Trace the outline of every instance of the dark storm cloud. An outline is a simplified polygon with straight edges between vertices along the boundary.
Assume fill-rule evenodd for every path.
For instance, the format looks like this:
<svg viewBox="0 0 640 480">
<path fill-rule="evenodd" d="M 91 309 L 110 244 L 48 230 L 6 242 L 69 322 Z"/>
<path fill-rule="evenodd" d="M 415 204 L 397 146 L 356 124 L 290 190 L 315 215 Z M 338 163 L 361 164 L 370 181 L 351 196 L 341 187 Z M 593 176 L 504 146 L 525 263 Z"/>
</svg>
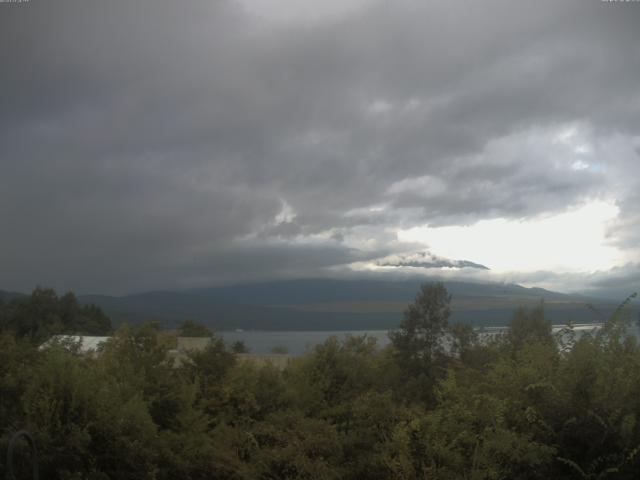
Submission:
<svg viewBox="0 0 640 480">
<path fill-rule="evenodd" d="M 85 291 L 122 291 L 282 276 L 315 275 L 349 263 L 383 257 L 401 246 L 387 233 L 397 226 L 447 225 L 499 216 L 521 218 L 556 210 L 613 192 L 624 216 L 612 231 L 612 242 L 630 246 L 639 234 L 637 182 L 623 172 L 637 161 L 637 156 L 600 156 L 600 169 L 574 169 L 573 147 L 553 140 L 559 131 L 573 124 L 584 125 L 596 143 L 615 137 L 632 151 L 640 122 L 639 5 L 592 2 L 456 2 L 375 2 L 331 21 L 268 23 L 246 12 L 241 4 L 226 0 L 204 2 L 32 0 L 22 4 L 0 4 L 1 84 L 0 107 L 0 287 L 27 289 L 38 283 Z"/>
</svg>

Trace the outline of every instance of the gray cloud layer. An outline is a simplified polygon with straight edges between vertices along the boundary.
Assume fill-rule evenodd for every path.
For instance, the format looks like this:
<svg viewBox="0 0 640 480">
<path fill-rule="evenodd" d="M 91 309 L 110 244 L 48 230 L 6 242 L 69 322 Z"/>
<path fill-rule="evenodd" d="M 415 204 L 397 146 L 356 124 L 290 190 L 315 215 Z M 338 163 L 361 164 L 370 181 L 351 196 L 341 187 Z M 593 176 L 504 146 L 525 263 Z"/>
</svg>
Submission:
<svg viewBox="0 0 640 480">
<path fill-rule="evenodd" d="M 411 248 L 396 241 L 393 229 L 424 224 L 451 225 L 497 217 L 522 218 L 561 210 L 591 198 L 614 197 L 621 210 L 620 221 L 611 228 L 611 241 L 627 249 L 637 248 L 640 233 L 639 182 L 632 172 L 640 157 L 640 48 L 640 5 L 597 1 L 485 2 L 368 2 L 363 7 L 326 20 L 271 23 L 249 13 L 238 3 L 222 0 L 204 2 L 35 0 L 22 4 L 0 4 L 1 79 L 0 98 L 0 288 L 28 289 L 37 283 L 78 290 L 111 292 L 201 285 L 249 279 L 326 274 L 350 263 L 376 259 Z M 592 149 L 578 154 L 572 141 L 558 141 L 558 135 L 573 126 Z M 598 168 L 574 168 L 580 159 Z"/>
</svg>

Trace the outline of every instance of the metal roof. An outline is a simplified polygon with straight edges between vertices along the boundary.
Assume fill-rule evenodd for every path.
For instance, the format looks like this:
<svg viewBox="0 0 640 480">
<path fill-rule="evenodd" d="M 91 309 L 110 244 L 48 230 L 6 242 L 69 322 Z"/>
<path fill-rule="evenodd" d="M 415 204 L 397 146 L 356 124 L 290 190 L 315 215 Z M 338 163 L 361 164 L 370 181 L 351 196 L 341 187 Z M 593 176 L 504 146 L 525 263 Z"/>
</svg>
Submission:
<svg viewBox="0 0 640 480">
<path fill-rule="evenodd" d="M 104 343 L 112 337 L 108 336 L 93 336 L 71 335 L 54 335 L 38 348 L 42 350 L 55 344 L 79 344 L 79 353 L 88 353 L 97 351 L 100 347 L 100 345 Z"/>
</svg>

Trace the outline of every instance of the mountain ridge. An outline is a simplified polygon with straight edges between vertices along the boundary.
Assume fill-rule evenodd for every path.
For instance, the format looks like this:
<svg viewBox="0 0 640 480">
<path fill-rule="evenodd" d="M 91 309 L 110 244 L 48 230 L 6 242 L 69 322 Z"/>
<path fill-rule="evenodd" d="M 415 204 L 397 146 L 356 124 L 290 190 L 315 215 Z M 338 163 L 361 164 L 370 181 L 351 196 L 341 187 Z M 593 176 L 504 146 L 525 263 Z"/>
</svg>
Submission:
<svg viewBox="0 0 640 480">
<path fill-rule="evenodd" d="M 394 280 L 367 279 L 363 280 L 303 278 L 304 279 L 248 283 L 176 291 L 158 290 L 119 296 L 103 295 L 78 295 L 78 301 L 84 304 L 96 304 L 108 314 L 116 325 L 154 320 L 174 328 L 186 319 L 201 322 L 217 330 L 249 329 L 258 330 L 356 330 L 389 329 L 397 326 L 407 305 L 413 301 L 419 290 L 421 284 L 433 279 L 416 279 Z M 585 305 L 593 302 L 604 313 L 612 312 L 617 303 L 591 299 L 585 296 L 555 292 L 538 287 L 525 287 L 514 283 L 453 281 L 443 281 L 452 296 L 452 322 L 469 322 L 476 326 L 495 326 L 507 324 L 517 306 L 534 306 L 543 300 L 548 318 L 556 324 L 570 320 L 584 322 L 600 320 Z"/>
<path fill-rule="evenodd" d="M 103 297 L 81 296 L 79 301 L 97 303 L 118 320 L 129 321 L 143 317 L 175 325 L 185 319 L 199 321 L 219 330 L 238 328 L 264 330 L 337 330 L 393 328 L 398 324 L 407 305 L 413 301 L 425 279 L 395 280 L 356 280 L 307 278 L 303 279 L 248 283 L 175 291 L 152 291 L 117 297 Z M 592 314 L 583 305 L 591 301 L 588 297 L 555 292 L 538 287 L 525 287 L 514 283 L 445 281 L 445 285 L 452 295 L 452 321 L 463 321 L 478 325 L 505 325 L 518 305 L 533 306 L 542 300 L 546 302 L 547 313 L 554 322 L 566 317 L 586 321 Z M 600 310 L 611 310 L 613 306 L 600 301 Z"/>
</svg>

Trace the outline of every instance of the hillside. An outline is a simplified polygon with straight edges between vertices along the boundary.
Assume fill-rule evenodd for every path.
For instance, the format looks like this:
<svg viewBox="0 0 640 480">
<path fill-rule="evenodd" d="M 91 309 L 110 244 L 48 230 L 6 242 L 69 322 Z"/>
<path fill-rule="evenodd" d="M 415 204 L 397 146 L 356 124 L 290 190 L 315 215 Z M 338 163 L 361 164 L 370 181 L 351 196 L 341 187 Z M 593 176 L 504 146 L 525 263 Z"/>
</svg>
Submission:
<svg viewBox="0 0 640 480">
<path fill-rule="evenodd" d="M 80 302 L 97 304 L 111 316 L 115 324 L 126 322 L 136 323 L 146 320 L 158 320 L 168 326 L 174 326 L 186 319 L 202 322 L 217 330 L 244 329 L 267 330 L 359 330 L 392 328 L 398 324 L 404 309 L 414 298 L 419 289 L 420 281 L 393 281 L 304 279 L 306 280 L 270 282 L 181 291 L 157 291 L 117 297 L 113 296 L 91 295 L 79 296 Z M 530 306 L 544 300 L 548 318 L 556 324 L 571 320 L 578 322 L 592 322 L 600 319 L 584 305 L 591 302 L 605 314 L 615 309 L 616 303 L 574 295 L 567 295 L 538 288 L 526 288 L 515 284 L 456 282 L 444 282 L 453 297 L 453 310 L 452 321 L 463 321 L 479 326 L 505 325 L 518 305 Z"/>
<path fill-rule="evenodd" d="M 0 302 L 5 303 L 6 303 L 16 298 L 18 298 L 24 295 L 24 294 L 16 292 L 13 292 L 0 290 Z"/>
</svg>

